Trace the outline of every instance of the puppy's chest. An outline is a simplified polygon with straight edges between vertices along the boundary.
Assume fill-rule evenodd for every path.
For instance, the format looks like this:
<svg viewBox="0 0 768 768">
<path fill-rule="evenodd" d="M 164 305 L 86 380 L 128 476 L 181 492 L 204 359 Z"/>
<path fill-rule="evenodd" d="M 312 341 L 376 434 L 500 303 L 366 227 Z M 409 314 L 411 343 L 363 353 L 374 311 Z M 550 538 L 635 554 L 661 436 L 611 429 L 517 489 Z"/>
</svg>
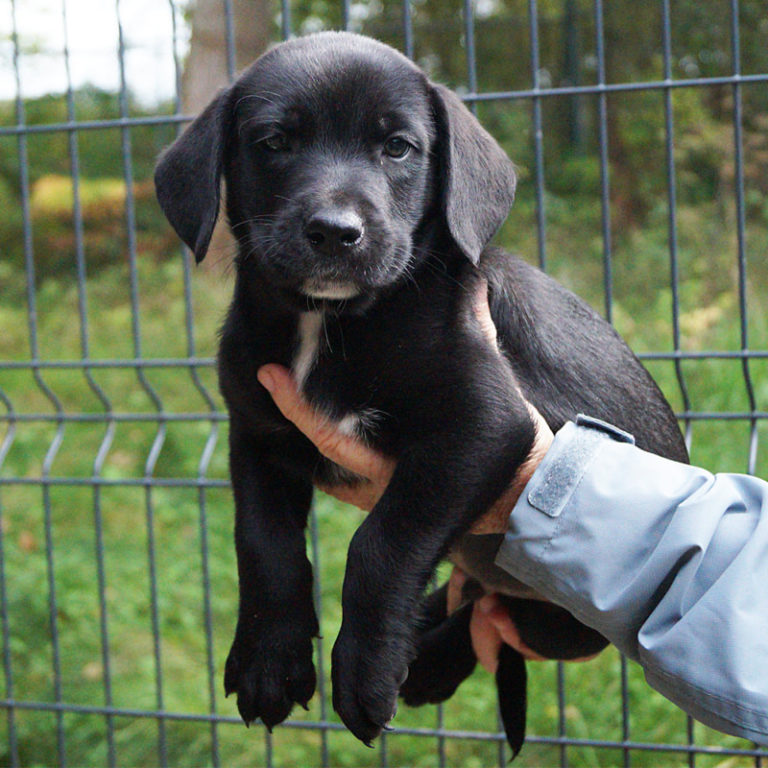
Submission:
<svg viewBox="0 0 768 768">
<path fill-rule="evenodd" d="M 320 312 L 301 313 L 298 321 L 291 368 L 300 390 L 315 406 L 320 408 L 335 422 L 343 433 L 356 436 L 371 444 L 380 444 L 386 424 L 389 414 L 382 409 L 382 400 L 386 400 L 389 407 L 393 404 L 390 378 L 386 373 L 395 363 L 391 358 L 393 349 L 397 350 L 398 340 L 389 339 L 386 343 L 379 334 L 340 324 L 336 318 Z"/>
</svg>

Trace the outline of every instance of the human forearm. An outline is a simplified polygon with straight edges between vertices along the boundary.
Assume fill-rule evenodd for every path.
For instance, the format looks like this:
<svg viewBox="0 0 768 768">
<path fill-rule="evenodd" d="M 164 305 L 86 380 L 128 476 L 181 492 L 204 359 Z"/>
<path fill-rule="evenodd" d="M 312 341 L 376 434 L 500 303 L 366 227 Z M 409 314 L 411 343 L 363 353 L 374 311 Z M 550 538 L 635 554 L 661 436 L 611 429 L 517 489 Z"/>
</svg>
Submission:
<svg viewBox="0 0 768 768">
<path fill-rule="evenodd" d="M 562 429 L 509 517 L 509 528 L 496 563 L 597 630 L 643 666 L 650 684 L 693 715 L 713 727 L 763 742 L 768 741 L 768 511 L 768 485 L 757 478 L 735 475 L 712 475 L 706 471 L 653 456 L 595 429 L 571 424 Z"/>
</svg>

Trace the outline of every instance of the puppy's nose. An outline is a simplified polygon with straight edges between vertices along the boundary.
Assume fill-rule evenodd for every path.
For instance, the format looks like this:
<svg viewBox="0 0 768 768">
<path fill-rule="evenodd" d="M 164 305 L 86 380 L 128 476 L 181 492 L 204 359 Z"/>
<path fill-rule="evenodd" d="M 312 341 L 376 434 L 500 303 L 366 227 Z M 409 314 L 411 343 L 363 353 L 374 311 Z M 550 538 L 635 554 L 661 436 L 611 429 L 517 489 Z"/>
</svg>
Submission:
<svg viewBox="0 0 768 768">
<path fill-rule="evenodd" d="M 319 211 L 311 218 L 306 227 L 306 236 L 313 248 L 323 253 L 329 253 L 351 247 L 359 244 L 363 237 L 364 227 L 362 218 L 353 210 L 332 208 Z"/>
</svg>

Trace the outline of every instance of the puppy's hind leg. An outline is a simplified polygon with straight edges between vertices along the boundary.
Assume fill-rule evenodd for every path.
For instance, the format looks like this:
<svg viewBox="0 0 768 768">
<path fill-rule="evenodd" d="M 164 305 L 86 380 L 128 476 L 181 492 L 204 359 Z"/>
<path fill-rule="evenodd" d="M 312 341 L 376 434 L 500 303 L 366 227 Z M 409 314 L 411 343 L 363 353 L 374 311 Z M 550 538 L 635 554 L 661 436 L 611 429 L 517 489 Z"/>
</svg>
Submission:
<svg viewBox="0 0 768 768">
<path fill-rule="evenodd" d="M 448 617 L 447 612 L 447 584 L 426 597 L 423 606 L 423 619 L 417 641 L 417 656 L 410 664 L 408 677 L 400 689 L 400 695 L 409 707 L 440 703 L 451 697 L 459 686 L 474 670 L 477 660 L 471 643 L 470 624 L 474 602 L 466 603 Z M 527 673 L 523 657 L 510 646 L 502 645 L 495 677 L 500 714 L 506 737 L 512 751 L 512 760 L 519 752 L 525 739 L 527 699 Z"/>
<path fill-rule="evenodd" d="M 423 619 L 416 642 L 418 653 L 409 666 L 408 677 L 400 689 L 400 695 L 408 706 L 419 706 L 429 703 L 439 703 L 451 697 L 458 687 L 474 671 L 476 659 L 472 646 L 469 625 L 472 613 L 472 603 L 467 603 L 448 617 L 446 604 L 447 584 L 426 597 L 423 606 Z"/>
<path fill-rule="evenodd" d="M 564 609 L 559 606 L 541 601 L 516 598 L 501 595 L 500 599 L 510 614 L 524 643 L 541 656 L 552 659 L 567 660 L 588 657 L 600 652 L 608 645 L 608 641 L 596 631 L 582 624 Z"/>
</svg>

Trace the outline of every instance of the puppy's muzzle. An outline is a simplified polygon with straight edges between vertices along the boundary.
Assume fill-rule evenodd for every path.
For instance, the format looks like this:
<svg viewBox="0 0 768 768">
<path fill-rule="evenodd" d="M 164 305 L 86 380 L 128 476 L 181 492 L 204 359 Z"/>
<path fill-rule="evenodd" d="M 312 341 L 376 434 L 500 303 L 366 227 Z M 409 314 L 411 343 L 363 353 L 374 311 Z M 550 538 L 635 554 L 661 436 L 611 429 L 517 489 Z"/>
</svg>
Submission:
<svg viewBox="0 0 768 768">
<path fill-rule="evenodd" d="M 328 256 L 342 256 L 362 245 L 365 235 L 365 229 L 363 220 L 357 212 L 349 208 L 326 208 L 318 211 L 312 216 L 305 228 L 305 235 L 314 252 Z"/>
</svg>

